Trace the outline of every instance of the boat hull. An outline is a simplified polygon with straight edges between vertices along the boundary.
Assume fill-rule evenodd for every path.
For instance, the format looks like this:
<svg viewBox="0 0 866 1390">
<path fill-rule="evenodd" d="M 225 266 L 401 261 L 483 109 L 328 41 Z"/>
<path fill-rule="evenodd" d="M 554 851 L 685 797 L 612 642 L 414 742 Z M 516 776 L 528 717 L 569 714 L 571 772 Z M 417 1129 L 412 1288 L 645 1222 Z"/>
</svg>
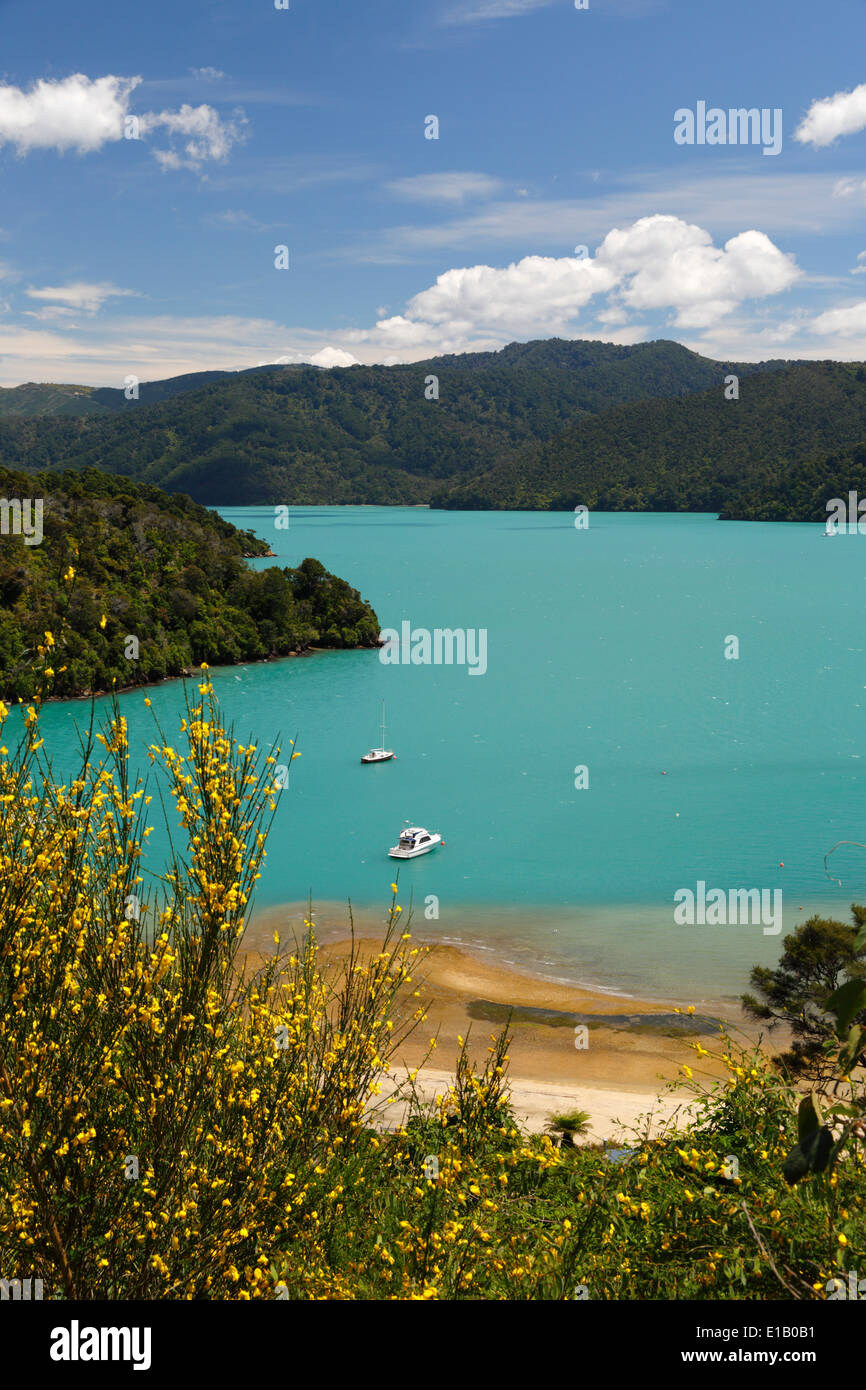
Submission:
<svg viewBox="0 0 866 1390">
<path fill-rule="evenodd" d="M 363 755 L 360 761 L 364 764 L 371 764 L 383 762 L 391 760 L 395 757 L 394 751 L 386 751 L 383 753 L 370 753 Z"/>
</svg>

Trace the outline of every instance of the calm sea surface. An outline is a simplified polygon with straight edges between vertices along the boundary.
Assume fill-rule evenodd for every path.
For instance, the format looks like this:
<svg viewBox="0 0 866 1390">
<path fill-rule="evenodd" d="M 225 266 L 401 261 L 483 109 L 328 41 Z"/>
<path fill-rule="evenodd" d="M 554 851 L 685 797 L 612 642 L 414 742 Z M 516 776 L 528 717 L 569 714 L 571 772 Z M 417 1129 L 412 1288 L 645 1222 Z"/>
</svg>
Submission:
<svg viewBox="0 0 866 1390">
<path fill-rule="evenodd" d="M 377 652 L 344 652 L 215 671 L 215 688 L 239 735 L 265 745 L 297 735 L 301 756 L 281 797 L 258 898 L 260 910 L 313 897 L 324 925 L 344 925 L 347 898 L 366 924 L 385 913 L 395 864 L 386 856 L 405 819 L 443 833 L 446 847 L 400 868 L 400 901 L 414 897 L 417 928 L 428 937 L 468 943 L 543 974 L 688 1001 L 734 995 L 746 986 L 750 966 L 777 959 L 783 935 L 814 910 L 847 914 L 847 903 L 866 899 L 866 850 L 841 848 L 829 862 L 842 887 L 825 875 L 824 855 L 838 839 L 866 840 L 866 538 L 840 534 L 826 547 L 820 526 L 718 522 L 710 516 L 593 514 L 586 530 L 576 530 L 571 514 L 439 513 L 417 508 L 292 508 L 289 530 L 274 529 L 272 508 L 222 508 L 222 515 L 268 540 L 284 565 L 313 555 L 370 599 L 384 627 L 483 629 L 487 635 L 487 671 L 473 676 L 466 666 L 383 664 Z M 782 934 L 766 935 L 761 925 L 676 925 L 673 894 L 701 880 L 710 888 L 782 889 Z M 49 706 L 43 716 L 48 745 L 66 771 L 86 704 Z M 168 734 L 181 716 L 182 684 L 172 681 L 147 692 Z M 154 737 L 139 691 L 121 697 L 135 749 Z M 389 764 L 362 767 L 359 756 L 379 741 L 380 701 L 387 700 L 387 743 L 399 756 Z M 738 638 L 739 659 L 725 659 L 726 638 Z M 153 835 L 151 861 L 165 841 Z M 579 766 L 589 786 L 574 787 Z"/>
</svg>

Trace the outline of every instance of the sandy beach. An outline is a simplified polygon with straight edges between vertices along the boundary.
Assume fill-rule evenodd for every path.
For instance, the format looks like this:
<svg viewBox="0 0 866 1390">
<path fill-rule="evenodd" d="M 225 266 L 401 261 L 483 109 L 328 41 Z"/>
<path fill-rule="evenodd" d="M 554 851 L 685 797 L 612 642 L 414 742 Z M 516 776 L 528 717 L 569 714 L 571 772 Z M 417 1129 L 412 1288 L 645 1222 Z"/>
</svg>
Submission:
<svg viewBox="0 0 866 1390">
<path fill-rule="evenodd" d="M 697 1040 L 716 1051 L 719 1018 L 754 1037 L 754 1028 L 745 1024 L 739 1010 L 726 1005 L 725 1013 L 702 1010 L 691 1017 L 677 1005 L 596 991 L 534 977 L 450 944 L 424 941 L 423 933 L 412 933 L 412 946 L 424 946 L 410 988 L 418 989 L 428 1017 L 395 1052 L 391 1072 L 394 1079 L 384 1078 L 383 1097 L 387 1097 L 406 1070 L 420 1068 L 416 1084 L 426 1097 L 446 1090 L 462 1038 L 468 1037 L 472 1056 L 482 1063 L 492 1035 L 499 1032 L 510 1015 L 509 1078 L 514 1109 L 527 1130 L 540 1131 L 551 1111 L 582 1108 L 591 1114 L 590 1138 L 622 1141 L 638 1127 L 654 1133 L 694 1099 L 686 1090 L 668 1091 L 665 1085 L 682 1077 L 681 1065 L 690 1065 L 697 1081 L 707 1083 L 726 1074 L 712 1059 L 697 1059 L 691 1043 Z M 352 948 L 349 937 L 321 943 L 322 961 L 336 972 Z M 381 950 L 380 941 L 365 934 L 354 943 L 365 955 Z M 405 1110 L 401 1102 L 386 1110 L 387 1124 L 398 1124 Z M 419 1003 L 406 990 L 405 1009 L 410 1013 Z M 275 925 L 275 914 L 269 913 L 269 926 Z"/>
</svg>

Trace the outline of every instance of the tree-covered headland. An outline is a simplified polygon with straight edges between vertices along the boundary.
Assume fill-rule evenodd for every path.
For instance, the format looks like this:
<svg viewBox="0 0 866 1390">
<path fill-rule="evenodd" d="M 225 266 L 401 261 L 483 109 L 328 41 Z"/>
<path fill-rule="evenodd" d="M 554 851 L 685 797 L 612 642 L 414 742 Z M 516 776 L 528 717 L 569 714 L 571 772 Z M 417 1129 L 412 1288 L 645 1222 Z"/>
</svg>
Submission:
<svg viewBox="0 0 866 1390">
<path fill-rule="evenodd" d="M 16 514 L 7 506 L 0 526 L 0 697 L 30 698 L 34 656 L 47 676 L 49 694 L 65 697 L 141 684 L 179 675 L 202 662 L 224 664 L 283 656 L 313 647 L 340 648 L 375 646 L 380 633 L 376 615 L 355 589 L 310 557 L 296 568 L 251 568 L 244 557 L 268 555 L 268 546 L 249 532 L 242 532 L 186 496 L 89 469 L 81 473 L 18 473 L 0 468 L 0 500 L 40 502 L 40 540 L 36 540 L 35 514 L 31 516 L 31 538 L 15 529 Z"/>
</svg>

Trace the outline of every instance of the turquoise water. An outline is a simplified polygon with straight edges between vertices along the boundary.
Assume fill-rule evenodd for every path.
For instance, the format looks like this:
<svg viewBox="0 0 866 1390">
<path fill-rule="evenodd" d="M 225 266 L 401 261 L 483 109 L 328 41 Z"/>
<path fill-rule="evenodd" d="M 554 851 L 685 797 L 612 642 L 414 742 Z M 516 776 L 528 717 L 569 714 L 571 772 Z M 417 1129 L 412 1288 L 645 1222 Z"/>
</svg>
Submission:
<svg viewBox="0 0 866 1390">
<path fill-rule="evenodd" d="M 827 879 L 822 858 L 837 839 L 866 839 L 866 773 L 863 732 L 866 707 L 865 537 L 837 536 L 826 547 L 819 526 L 718 522 L 711 516 L 594 514 L 587 530 L 576 530 L 570 514 L 432 512 L 416 508 L 293 508 L 288 531 L 274 530 L 271 508 L 236 508 L 221 514 L 267 539 L 284 564 L 313 555 L 370 599 L 384 627 L 485 629 L 488 670 L 472 676 L 466 666 L 382 664 L 377 652 L 338 652 L 215 672 L 215 687 L 239 734 L 263 745 L 296 735 L 302 754 L 281 797 L 258 901 L 260 909 L 307 898 L 326 905 L 352 900 L 361 912 L 382 915 L 395 865 L 386 855 L 405 819 L 442 832 L 446 847 L 400 868 L 401 902 L 413 895 L 423 935 L 473 943 L 547 974 L 688 999 L 732 995 L 744 988 L 750 966 L 777 958 L 782 941 L 757 925 L 677 926 L 673 894 L 682 887 L 783 889 L 782 935 L 812 910 L 844 912 L 852 899 L 866 899 L 866 850 L 840 849 L 830 862 L 843 887 Z M 44 711 L 47 740 L 63 764 L 86 707 L 79 702 Z M 175 728 L 183 689 L 177 681 L 148 691 L 166 730 Z M 141 691 L 121 697 L 135 745 L 152 738 Z M 359 756 L 379 741 L 380 701 L 386 699 L 392 763 L 362 767 Z M 739 639 L 739 660 L 725 660 L 725 641 Z M 424 901 L 437 897 L 439 917 L 424 920 Z M 574 788 L 578 765 L 588 768 L 588 788 Z"/>
</svg>

